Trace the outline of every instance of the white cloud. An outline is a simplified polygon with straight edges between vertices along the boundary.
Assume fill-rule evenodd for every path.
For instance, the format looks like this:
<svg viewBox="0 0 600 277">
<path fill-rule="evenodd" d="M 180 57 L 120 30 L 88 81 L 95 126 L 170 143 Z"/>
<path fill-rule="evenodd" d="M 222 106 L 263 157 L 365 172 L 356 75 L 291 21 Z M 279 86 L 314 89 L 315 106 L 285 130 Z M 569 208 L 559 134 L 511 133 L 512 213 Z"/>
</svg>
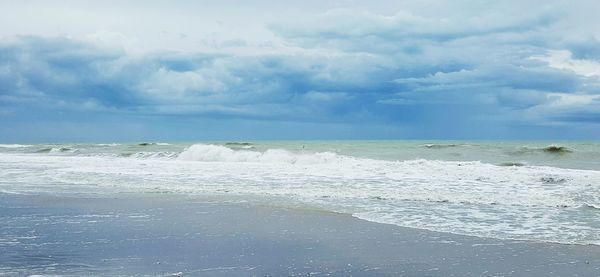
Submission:
<svg viewBox="0 0 600 277">
<path fill-rule="evenodd" d="M 545 95 L 545 100 L 534 106 L 525 110 L 523 114 L 524 118 L 519 119 L 521 120 L 525 119 L 543 124 L 562 124 L 566 122 L 572 123 L 581 121 L 582 118 L 585 118 L 584 124 L 589 120 L 598 122 L 600 118 L 600 95 L 578 94 L 554 93 L 549 93 Z"/>
<path fill-rule="evenodd" d="M 129 53 L 136 53 L 140 47 L 140 43 L 137 39 L 127 36 L 122 33 L 103 30 L 100 30 L 93 33 L 86 35 L 83 40 L 91 43 L 101 48 L 111 48 L 120 49 L 128 52 Z"/>
<path fill-rule="evenodd" d="M 545 105 L 552 108 L 575 108 L 592 104 L 596 103 L 597 105 L 600 99 L 600 95 L 582 95 L 576 94 L 554 93 L 548 93 L 547 96 L 548 101 Z"/>
<path fill-rule="evenodd" d="M 547 63 L 550 67 L 559 69 L 568 70 L 572 71 L 579 75 L 587 77 L 600 77 L 600 62 L 595 61 L 591 60 L 579 59 L 573 59 L 572 54 L 569 50 L 549 50 L 546 55 L 540 56 L 534 56 L 530 58 L 532 59 L 542 61 Z"/>
<path fill-rule="evenodd" d="M 467 122 L 486 113 L 538 124 L 565 114 L 593 113 L 600 101 L 594 94 L 600 93 L 600 61 L 581 59 L 571 44 L 597 35 L 598 17 L 587 17 L 587 26 L 579 26 L 580 1 L 573 5 L 535 1 L 524 3 L 513 1 L 480 2 L 466 1 L 366 1 L 350 5 L 344 1 L 303 1 L 298 3 L 263 1 L 249 3 L 178 1 L 115 1 L 87 2 L 85 1 L 0 2 L 0 87 L 11 94 L 9 100 L 26 95 L 63 101 L 68 104 L 91 110 L 109 107 L 134 113 L 142 109 L 148 114 L 206 114 L 285 117 L 297 120 L 341 120 L 366 118 L 356 110 L 385 121 L 415 124 L 424 120 L 445 120 L 440 114 L 451 116 L 454 122 Z M 586 47 L 595 47 L 595 43 L 587 43 Z M 458 112 L 456 107 L 469 107 Z"/>
<path fill-rule="evenodd" d="M 219 93 L 225 91 L 229 86 L 234 84 L 233 79 L 218 72 L 207 70 L 190 71 L 180 72 L 169 70 L 163 67 L 159 69 L 143 80 L 139 87 L 140 92 L 157 100 L 168 101 L 187 101 L 199 96 Z"/>
</svg>

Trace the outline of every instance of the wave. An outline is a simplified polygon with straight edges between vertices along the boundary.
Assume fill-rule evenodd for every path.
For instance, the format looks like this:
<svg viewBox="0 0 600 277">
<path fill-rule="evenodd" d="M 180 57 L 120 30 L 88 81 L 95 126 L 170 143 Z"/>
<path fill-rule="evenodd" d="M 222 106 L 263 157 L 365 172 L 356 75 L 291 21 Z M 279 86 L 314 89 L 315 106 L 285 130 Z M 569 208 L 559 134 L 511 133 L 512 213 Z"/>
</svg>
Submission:
<svg viewBox="0 0 600 277">
<path fill-rule="evenodd" d="M 75 148 L 65 147 L 46 147 L 44 148 L 37 149 L 32 153 L 45 153 L 54 154 L 67 153 L 71 153 L 76 154 L 74 153 L 79 153 L 79 150 Z"/>
<path fill-rule="evenodd" d="M 23 174 L 12 174 L 7 170 L 0 170 L 0 176 L 6 185 L 1 189 L 18 192 L 28 192 L 35 189 L 51 192 L 129 193 L 134 192 L 198 194 L 226 199 L 240 199 L 278 205 L 299 205 L 351 214 L 369 220 L 409 227 L 497 238 L 548 240 L 583 243 L 600 242 L 597 223 L 593 221 L 599 201 L 595 195 L 600 191 L 600 171 L 565 169 L 546 166 L 523 166 L 509 167 L 474 161 L 448 161 L 424 159 L 400 161 L 380 160 L 348 156 L 327 152 L 295 152 L 278 149 L 260 151 L 240 149 L 236 150 L 222 145 L 193 144 L 181 152 L 142 151 L 117 157 L 104 157 L 76 155 L 68 158 L 45 157 L 41 155 L 0 155 L 0 166 L 15 164 L 21 167 Z M 22 186 L 23 176 L 30 185 L 26 187 Z M 549 212 L 558 216 L 547 216 Z"/>
<path fill-rule="evenodd" d="M 63 147 L 54 147 L 50 149 L 51 150 L 47 152 L 53 154 L 60 153 L 78 153 L 79 151 L 79 150 L 75 148 Z"/>
<path fill-rule="evenodd" d="M 505 162 L 497 164 L 500 166 L 515 166 L 519 167 L 528 165 L 526 163 L 518 162 Z"/>
<path fill-rule="evenodd" d="M 230 146 L 251 146 L 254 144 L 247 142 L 227 142 L 223 145 Z"/>
<path fill-rule="evenodd" d="M 186 160 L 210 162 L 242 162 L 265 163 L 277 163 L 300 164 L 315 164 L 328 163 L 340 160 L 343 157 L 331 152 L 301 153 L 295 153 L 281 149 L 270 149 L 264 152 L 245 150 L 235 150 L 224 146 L 207 144 L 196 144 L 191 146 L 179 154 L 177 158 L 181 160 Z"/>
<path fill-rule="evenodd" d="M 179 153 L 175 152 L 164 151 L 158 152 L 151 152 L 141 151 L 143 152 L 138 152 L 131 154 L 125 155 L 132 158 L 173 158 L 177 157 Z"/>
<path fill-rule="evenodd" d="M 29 147 L 33 145 L 30 145 L 14 144 L 0 144 L 0 148 L 20 148 Z"/>
<path fill-rule="evenodd" d="M 172 145 L 168 143 L 154 142 L 144 142 L 136 144 L 139 146 L 151 146 L 156 145 L 161 146 L 165 146 Z"/>
<path fill-rule="evenodd" d="M 543 151 L 549 153 L 558 153 L 560 154 L 565 153 L 569 153 L 573 152 L 572 150 L 564 146 L 552 145 L 550 145 L 542 149 Z"/>
<path fill-rule="evenodd" d="M 226 142 L 224 145 L 230 148 L 236 149 L 253 149 L 255 148 L 252 143 L 248 142 Z"/>
<path fill-rule="evenodd" d="M 101 143 L 99 144 L 95 144 L 95 146 L 106 147 L 110 147 L 122 145 L 118 143 Z"/>
<path fill-rule="evenodd" d="M 420 146 L 423 147 L 435 149 L 444 148 L 450 148 L 454 147 L 463 146 L 459 144 L 424 144 Z"/>
<path fill-rule="evenodd" d="M 42 148 L 34 151 L 34 153 L 48 153 L 54 148 L 49 147 L 47 148 Z"/>
<path fill-rule="evenodd" d="M 599 210 L 600 210 L 600 204 L 591 204 L 587 203 L 589 204 L 585 204 L 585 207 L 590 209 Z"/>
<path fill-rule="evenodd" d="M 515 152 L 512 153 L 515 154 L 525 154 L 535 152 L 541 152 L 551 154 L 565 154 L 574 152 L 573 150 L 565 146 L 563 146 L 551 144 L 545 147 L 529 147 L 525 146 Z"/>
</svg>

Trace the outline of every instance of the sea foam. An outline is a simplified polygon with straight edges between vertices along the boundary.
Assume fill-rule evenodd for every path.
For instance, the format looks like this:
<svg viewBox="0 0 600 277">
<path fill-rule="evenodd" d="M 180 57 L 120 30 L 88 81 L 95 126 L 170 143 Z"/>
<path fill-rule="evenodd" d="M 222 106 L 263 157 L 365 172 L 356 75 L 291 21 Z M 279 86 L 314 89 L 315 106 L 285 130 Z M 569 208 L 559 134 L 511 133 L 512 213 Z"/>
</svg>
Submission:
<svg viewBox="0 0 600 277">
<path fill-rule="evenodd" d="M 294 151 L 274 148 L 261 151 L 241 149 L 235 150 L 221 145 L 194 144 L 179 152 L 138 152 L 128 157 L 36 154 L 0 154 L 0 191 L 15 193 L 87 193 L 98 194 L 133 193 L 173 193 L 208 196 L 227 201 L 234 199 L 279 205 L 304 206 L 352 214 L 363 219 L 409 227 L 487 237 L 580 243 L 600 244 L 600 224 L 595 207 L 600 207 L 600 171 L 571 169 L 523 164 L 519 166 L 502 166 L 476 161 L 449 161 L 418 159 L 401 161 L 370 159 L 327 152 Z"/>
<path fill-rule="evenodd" d="M 21 148 L 33 146 L 31 145 L 15 144 L 0 144 L 0 147 L 3 148 Z"/>
<path fill-rule="evenodd" d="M 295 153 L 281 149 L 270 149 L 264 152 L 245 150 L 234 150 L 225 146 L 205 144 L 196 144 L 191 146 L 178 155 L 178 159 L 183 160 L 188 160 L 210 162 L 242 162 L 265 163 L 278 163 L 301 164 L 314 164 L 334 162 L 340 160 L 342 157 L 330 152 L 304 153 Z"/>
</svg>

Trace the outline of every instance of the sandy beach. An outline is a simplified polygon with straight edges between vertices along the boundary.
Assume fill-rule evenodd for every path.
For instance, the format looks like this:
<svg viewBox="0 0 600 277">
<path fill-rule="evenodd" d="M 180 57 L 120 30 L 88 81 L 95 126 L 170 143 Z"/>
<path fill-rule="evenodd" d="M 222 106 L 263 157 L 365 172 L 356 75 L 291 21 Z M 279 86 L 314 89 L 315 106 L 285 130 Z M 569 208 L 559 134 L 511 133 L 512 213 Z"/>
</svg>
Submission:
<svg viewBox="0 0 600 277">
<path fill-rule="evenodd" d="M 441 233 L 368 222 L 345 214 L 238 203 L 219 203 L 196 197 L 173 195 L 125 195 L 93 197 L 0 194 L 0 236 L 0 276 L 52 275 L 80 276 L 84 275 L 195 276 L 475 276 L 598 276 L 600 272 L 600 247 L 592 245 L 573 245 L 490 239 Z"/>
<path fill-rule="evenodd" d="M 323 1 L 208 1 L 88 0 L 20 1 L 0 0 L 0 276 L 385 276 L 444 277 L 449 276 L 600 277 L 600 15 L 600 1 L 514 1 L 431 0 Z"/>
</svg>

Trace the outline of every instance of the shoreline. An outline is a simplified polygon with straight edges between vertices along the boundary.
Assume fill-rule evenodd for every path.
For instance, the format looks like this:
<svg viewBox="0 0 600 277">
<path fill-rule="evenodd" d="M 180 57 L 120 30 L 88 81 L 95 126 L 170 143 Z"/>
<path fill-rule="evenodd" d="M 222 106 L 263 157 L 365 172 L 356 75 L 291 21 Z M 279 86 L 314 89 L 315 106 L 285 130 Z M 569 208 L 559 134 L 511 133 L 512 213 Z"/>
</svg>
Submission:
<svg viewBox="0 0 600 277">
<path fill-rule="evenodd" d="M 0 199 L 2 199 L 2 195 L 12 195 L 21 196 L 76 199 L 146 199 L 157 199 L 167 201 L 177 201 L 181 200 L 209 204 L 218 204 L 240 206 L 281 210 L 302 213 L 310 213 L 345 216 L 370 223 L 394 226 L 398 228 L 435 233 L 443 235 L 451 235 L 481 239 L 490 239 L 495 240 L 528 243 L 532 243 L 553 244 L 571 246 L 583 246 L 596 247 L 600 248 L 600 244 L 536 240 L 530 239 L 500 238 L 474 235 L 442 231 L 406 226 L 397 225 L 393 223 L 384 222 L 362 218 L 351 213 L 336 211 L 310 206 L 305 206 L 300 203 L 286 205 L 273 203 L 264 203 L 261 198 L 254 198 L 251 200 L 239 200 L 246 196 L 238 196 L 240 199 L 232 198 L 223 199 L 221 196 L 193 195 L 180 193 L 162 192 L 125 192 L 112 194 L 108 194 L 72 193 L 62 193 L 58 195 L 46 192 L 34 193 L 24 193 L 5 191 L 0 190 Z"/>
<path fill-rule="evenodd" d="M 593 276 L 600 271 L 600 246 L 483 238 L 418 229 L 368 221 L 348 214 L 317 210 L 308 210 L 249 203 L 223 203 L 192 196 L 139 194 L 86 196 L 20 195 L 0 193 L 0 217 L 4 223 L 0 248 L 0 263 L 0 276 L 16 276 L 33 274 L 96 275 L 144 275 L 163 276 L 167 274 L 184 275 L 204 274 L 212 276 L 283 275 L 343 275 L 354 274 L 362 276 L 495 276 L 500 275 L 523 276 Z"/>
</svg>

